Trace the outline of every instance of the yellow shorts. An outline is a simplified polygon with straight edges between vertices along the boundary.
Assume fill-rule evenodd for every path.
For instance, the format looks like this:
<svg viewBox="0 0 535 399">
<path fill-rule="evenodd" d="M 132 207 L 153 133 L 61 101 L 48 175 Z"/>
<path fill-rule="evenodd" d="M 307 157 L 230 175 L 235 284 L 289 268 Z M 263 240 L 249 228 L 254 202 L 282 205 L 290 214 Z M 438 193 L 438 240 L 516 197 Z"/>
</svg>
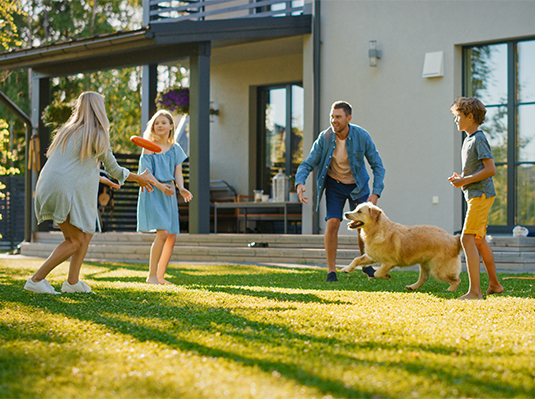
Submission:
<svg viewBox="0 0 535 399">
<path fill-rule="evenodd" d="M 485 237 L 488 223 L 488 214 L 496 197 L 487 198 L 484 193 L 482 196 L 469 199 L 467 203 L 468 207 L 465 219 L 462 234 L 472 234 L 481 238 Z"/>
</svg>

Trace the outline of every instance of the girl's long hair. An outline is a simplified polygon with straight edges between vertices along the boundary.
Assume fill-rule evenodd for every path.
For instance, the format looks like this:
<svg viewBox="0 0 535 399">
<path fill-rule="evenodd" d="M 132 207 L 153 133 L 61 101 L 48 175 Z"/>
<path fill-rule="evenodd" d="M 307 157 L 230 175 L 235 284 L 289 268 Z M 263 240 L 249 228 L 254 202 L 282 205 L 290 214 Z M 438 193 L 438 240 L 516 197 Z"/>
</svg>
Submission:
<svg viewBox="0 0 535 399">
<path fill-rule="evenodd" d="M 73 134 L 81 134 L 81 139 L 82 143 L 80 155 L 81 162 L 94 156 L 97 158 L 103 154 L 109 146 L 109 121 L 106 114 L 104 98 L 101 94 L 94 92 L 83 92 L 77 100 L 71 116 L 66 123 L 59 128 L 46 154 L 48 158 L 58 149 L 64 151 L 68 141 Z"/>
<path fill-rule="evenodd" d="M 143 134 L 143 138 L 154 141 L 154 134 L 153 129 L 155 121 L 158 117 L 162 115 L 166 117 L 170 121 L 171 129 L 167 140 L 169 144 L 174 144 L 174 139 L 175 127 L 174 120 L 172 115 L 169 111 L 165 110 L 158 110 L 149 121 Z"/>
</svg>

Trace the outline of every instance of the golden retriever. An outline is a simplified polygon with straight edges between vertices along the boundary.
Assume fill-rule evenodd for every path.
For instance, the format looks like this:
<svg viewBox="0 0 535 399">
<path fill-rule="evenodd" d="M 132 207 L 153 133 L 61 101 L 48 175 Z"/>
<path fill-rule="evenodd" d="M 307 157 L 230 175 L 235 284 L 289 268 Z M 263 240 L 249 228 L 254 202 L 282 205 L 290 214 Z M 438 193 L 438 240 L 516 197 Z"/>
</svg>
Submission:
<svg viewBox="0 0 535 399">
<path fill-rule="evenodd" d="M 348 273 L 354 270 L 356 266 L 377 263 L 383 263 L 375 272 L 375 278 L 390 279 L 389 271 L 396 266 L 404 267 L 419 264 L 421 269 L 417 283 L 405 287 L 410 291 L 414 291 L 421 287 L 429 278 L 430 274 L 437 280 L 450 283 L 449 291 L 455 291 L 460 283 L 459 275 L 461 271 L 460 251 L 462 249 L 459 236 L 454 236 L 439 227 L 423 225 L 411 227 L 396 223 L 391 221 L 380 208 L 368 202 L 359 205 L 354 211 L 345 213 L 344 218 L 350 221 L 348 225 L 348 229 L 360 229 L 360 235 L 365 244 L 365 254 L 356 258 L 346 267 L 341 270 Z"/>
</svg>

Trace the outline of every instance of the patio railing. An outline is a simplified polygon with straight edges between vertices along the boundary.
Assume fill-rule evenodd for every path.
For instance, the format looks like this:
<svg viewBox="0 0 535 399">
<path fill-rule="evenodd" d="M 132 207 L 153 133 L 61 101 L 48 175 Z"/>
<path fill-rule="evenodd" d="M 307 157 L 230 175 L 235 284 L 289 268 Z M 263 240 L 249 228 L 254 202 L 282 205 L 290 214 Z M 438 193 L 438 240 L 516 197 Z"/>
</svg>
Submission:
<svg viewBox="0 0 535 399">
<path fill-rule="evenodd" d="M 305 0 L 190 0 L 184 0 L 180 1 L 174 0 L 143 0 L 144 11 L 144 25 L 165 22 L 175 22 L 187 20 L 191 20 L 195 21 L 229 19 L 244 18 L 275 17 L 290 16 L 300 15 L 306 12 Z"/>
</svg>

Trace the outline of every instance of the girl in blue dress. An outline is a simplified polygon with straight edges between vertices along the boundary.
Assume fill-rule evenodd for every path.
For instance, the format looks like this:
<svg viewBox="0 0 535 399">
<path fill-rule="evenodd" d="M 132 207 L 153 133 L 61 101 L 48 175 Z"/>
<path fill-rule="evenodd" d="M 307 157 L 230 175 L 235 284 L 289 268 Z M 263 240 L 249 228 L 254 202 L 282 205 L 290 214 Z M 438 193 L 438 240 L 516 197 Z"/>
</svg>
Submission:
<svg viewBox="0 0 535 399">
<path fill-rule="evenodd" d="M 160 110 L 150 119 L 144 132 L 143 137 L 159 145 L 163 149 L 159 154 L 143 149 L 139 164 L 139 170 L 147 169 L 159 182 L 153 186 L 157 189 L 151 193 L 147 193 L 140 190 L 138 199 L 137 216 L 137 230 L 143 232 L 156 231 L 156 237 L 151 247 L 149 265 L 149 274 L 145 282 L 152 284 L 172 284 L 163 277 L 172 254 L 176 239 L 176 235 L 180 232 L 179 224 L 178 205 L 175 189 L 175 185 L 185 202 L 189 202 L 194 197 L 184 186 L 184 179 L 182 173 L 182 163 L 186 160 L 187 156 L 181 147 L 174 140 L 174 132 L 175 128 L 172 115 L 167 110 Z"/>
</svg>

